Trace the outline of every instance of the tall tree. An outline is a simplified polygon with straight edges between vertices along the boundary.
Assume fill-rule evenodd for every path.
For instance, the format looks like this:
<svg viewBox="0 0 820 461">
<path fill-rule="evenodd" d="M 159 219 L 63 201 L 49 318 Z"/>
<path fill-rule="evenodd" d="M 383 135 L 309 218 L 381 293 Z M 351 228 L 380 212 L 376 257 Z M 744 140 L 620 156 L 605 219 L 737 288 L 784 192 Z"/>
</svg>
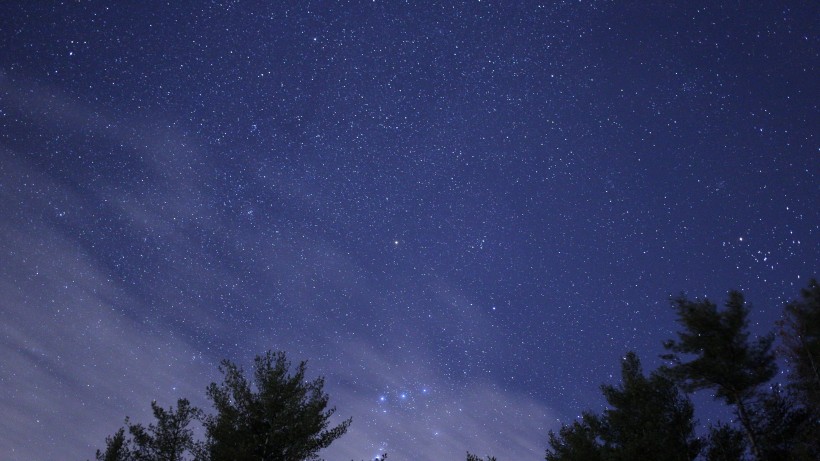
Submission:
<svg viewBox="0 0 820 461">
<path fill-rule="evenodd" d="M 783 319 L 780 323 L 780 332 L 784 346 L 783 350 L 790 366 L 789 378 L 790 386 L 802 403 L 814 413 L 816 418 L 820 418 L 820 284 L 813 278 L 809 283 L 807 288 L 801 290 L 801 298 L 786 305 Z"/>
<path fill-rule="evenodd" d="M 643 374 L 640 361 L 635 353 L 629 352 L 622 363 L 622 381 L 619 386 L 603 385 L 602 391 L 610 407 L 599 416 L 585 413 L 581 420 L 570 426 L 563 426 L 558 435 L 551 432 L 546 461 L 599 460 L 603 461 L 650 460 L 691 461 L 696 458 L 702 446 L 694 433 L 693 407 L 690 401 L 680 393 L 672 380 L 655 372 L 648 377 Z"/>
<path fill-rule="evenodd" d="M 710 427 L 707 442 L 705 449 L 705 457 L 706 461 L 743 461 L 746 450 L 746 445 L 744 441 L 744 433 L 732 426 L 719 423 L 718 425 Z"/>
<path fill-rule="evenodd" d="M 654 373 L 647 377 L 643 374 L 640 361 L 634 352 L 628 352 L 622 363 L 622 382 L 620 386 L 605 385 L 601 388 L 610 408 L 604 411 L 601 420 L 600 437 L 608 454 L 607 459 L 623 461 L 639 459 L 645 460 L 692 461 L 701 450 L 700 442 L 694 434 L 694 409 L 691 401 L 679 392 L 674 382 L 661 374 Z"/>
<path fill-rule="evenodd" d="M 793 459 L 820 459 L 820 285 L 816 279 L 812 279 L 806 288 L 801 291 L 801 298 L 786 305 L 780 332 L 784 347 L 785 356 L 789 365 L 788 386 L 791 395 L 797 402 L 804 414 L 804 423 L 799 429 L 792 453 Z"/>
<path fill-rule="evenodd" d="M 133 461 L 133 455 L 129 446 L 129 442 L 125 435 L 125 431 L 124 428 L 120 428 L 114 435 L 106 437 L 106 448 L 104 452 L 97 449 L 95 459 L 98 461 Z M 126 424 L 128 424 L 128 420 L 126 418 Z"/>
<path fill-rule="evenodd" d="M 211 461 L 257 461 L 298 461 L 318 459 L 317 453 L 345 433 L 350 423 L 349 419 L 332 428 L 328 428 L 330 419 L 336 408 L 327 409 L 329 397 L 323 393 L 324 381 L 322 377 L 308 382 L 305 377 L 306 363 L 302 361 L 291 374 L 291 365 L 283 352 L 269 352 L 254 359 L 253 383 L 248 381 L 239 367 L 229 361 L 224 361 L 219 369 L 225 377 L 222 384 L 212 383 L 208 388 L 207 393 L 217 413 L 204 419 L 207 436 L 206 451 Z"/>
<path fill-rule="evenodd" d="M 129 425 L 129 429 L 135 448 L 133 452 L 135 461 L 182 461 L 188 455 L 193 455 L 197 450 L 197 443 L 194 438 L 193 431 L 190 427 L 191 423 L 202 415 L 199 409 L 192 407 L 187 399 L 178 399 L 176 408 L 163 409 L 154 401 L 151 405 L 156 422 L 145 427 L 140 424 Z"/>
<path fill-rule="evenodd" d="M 106 438 L 106 448 L 104 452 L 97 451 L 96 457 L 97 461 L 181 461 L 185 459 L 192 459 L 196 454 L 198 446 L 194 438 L 190 424 L 200 416 L 200 411 L 191 405 L 187 399 L 178 399 L 176 410 L 173 406 L 166 410 L 153 401 L 151 405 L 156 422 L 150 424 L 146 427 L 140 424 L 132 424 L 128 418 L 124 421 L 130 437 L 126 437 L 124 428 L 119 429 L 114 435 Z"/>
<path fill-rule="evenodd" d="M 549 447 L 546 452 L 545 461 L 601 461 L 605 460 L 602 447 L 597 437 L 598 417 L 585 412 L 580 421 L 576 421 L 569 425 L 563 425 L 557 434 L 553 431 L 549 431 Z"/>
<path fill-rule="evenodd" d="M 714 398 L 723 401 L 734 408 L 755 459 L 764 460 L 750 412 L 755 401 L 759 397 L 761 386 L 769 381 L 776 372 L 774 357 L 771 350 L 773 335 L 767 335 L 753 342 L 749 338 L 747 319 L 749 309 L 741 292 L 731 291 L 724 309 L 720 310 L 708 299 L 691 301 L 682 296 L 673 300 L 679 323 L 683 329 L 677 333 L 678 339 L 665 342 L 664 346 L 670 353 L 662 356 L 673 363 L 665 370 L 689 392 L 705 389 L 713 390 Z"/>
<path fill-rule="evenodd" d="M 814 427 L 816 433 L 817 420 L 812 418 L 807 408 L 795 404 L 793 398 L 781 390 L 780 386 L 773 386 L 772 390 L 766 393 L 756 402 L 752 416 L 752 422 L 756 432 L 759 436 L 760 450 L 762 457 L 768 461 L 807 461 L 820 459 L 820 450 L 816 450 L 819 440 L 810 435 L 810 429 Z"/>
</svg>

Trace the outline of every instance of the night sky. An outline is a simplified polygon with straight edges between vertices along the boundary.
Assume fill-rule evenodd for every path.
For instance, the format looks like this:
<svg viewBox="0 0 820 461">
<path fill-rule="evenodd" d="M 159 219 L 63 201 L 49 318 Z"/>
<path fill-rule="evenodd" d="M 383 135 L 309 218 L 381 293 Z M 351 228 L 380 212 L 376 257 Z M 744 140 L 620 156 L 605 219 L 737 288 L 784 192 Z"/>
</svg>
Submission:
<svg viewBox="0 0 820 461">
<path fill-rule="evenodd" d="M 308 374 L 323 377 L 339 420 L 353 416 L 352 429 L 323 454 L 330 460 L 366 459 L 386 450 L 394 460 L 462 460 L 466 450 L 507 460 L 542 459 L 548 432 L 586 410 L 604 408 L 598 385 L 617 381 L 624 352 L 636 350 L 649 370 L 660 363 L 661 343 L 677 330 L 668 297 L 679 293 L 721 301 L 729 289 L 742 289 L 753 304 L 752 329 L 759 334 L 773 327 L 785 303 L 817 273 L 820 258 L 819 3 L 812 1 L 720 2 L 713 1 L 419 2 L 377 1 L 340 2 L 149 1 L 5 1 L 0 4 L 0 456 L 5 460 L 88 459 L 125 418 L 148 423 L 152 399 L 167 407 L 182 396 L 207 409 L 204 391 L 224 357 L 248 367 L 254 354 L 283 349 L 293 361 L 308 360 Z M 702 407 L 698 415 L 705 426 L 718 414 Z"/>
</svg>

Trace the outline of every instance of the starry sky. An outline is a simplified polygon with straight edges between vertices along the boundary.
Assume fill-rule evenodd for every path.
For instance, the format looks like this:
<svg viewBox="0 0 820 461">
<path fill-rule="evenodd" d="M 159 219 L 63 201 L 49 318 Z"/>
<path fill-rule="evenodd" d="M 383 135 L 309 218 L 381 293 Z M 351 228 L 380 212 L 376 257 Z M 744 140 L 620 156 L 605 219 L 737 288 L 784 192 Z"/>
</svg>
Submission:
<svg viewBox="0 0 820 461">
<path fill-rule="evenodd" d="M 308 374 L 324 377 L 339 420 L 353 416 L 353 426 L 323 455 L 330 460 L 366 459 L 386 450 L 394 460 L 462 459 L 466 450 L 503 459 L 542 459 L 548 433 L 584 410 L 604 408 L 598 385 L 618 381 L 620 357 L 634 349 L 651 369 L 676 328 L 668 299 L 678 293 L 721 300 L 729 289 L 742 289 L 753 304 L 752 329 L 764 333 L 818 269 L 820 226 L 818 3 L 810 1 L 692 1 L 406 2 L 377 0 L 340 2 L 186 1 L 8 1 L 0 3 L 0 409 L 0 457 L 7 460 L 88 459 L 126 416 L 147 423 L 152 399 L 166 406 L 183 396 L 207 408 L 204 390 L 224 357 L 245 365 L 266 349 L 285 350 L 293 361 L 308 360 Z M 714 415 L 702 407 L 698 415 L 705 425 Z"/>
</svg>

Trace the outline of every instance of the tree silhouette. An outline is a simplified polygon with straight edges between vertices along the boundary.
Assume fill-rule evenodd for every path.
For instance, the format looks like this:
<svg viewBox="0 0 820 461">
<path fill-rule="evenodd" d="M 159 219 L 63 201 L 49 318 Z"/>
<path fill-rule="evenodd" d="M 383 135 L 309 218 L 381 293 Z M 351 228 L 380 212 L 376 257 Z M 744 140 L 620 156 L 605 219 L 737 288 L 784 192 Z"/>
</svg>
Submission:
<svg viewBox="0 0 820 461">
<path fill-rule="evenodd" d="M 599 460 L 605 461 L 648 460 L 692 461 L 699 454 L 702 445 L 694 433 L 693 407 L 690 401 L 680 393 L 672 380 L 660 374 L 654 373 L 647 377 L 643 374 L 640 361 L 635 353 L 629 351 L 622 363 L 622 381 L 619 386 L 603 385 L 602 391 L 610 407 L 599 416 L 587 413 L 578 421 L 569 426 L 562 427 L 558 434 L 551 432 L 549 436 L 549 446 L 546 457 L 547 461 Z"/>
<path fill-rule="evenodd" d="M 773 386 L 772 390 L 763 394 L 755 403 L 752 414 L 752 424 L 759 440 L 761 456 L 768 461 L 788 461 L 815 460 L 820 459 L 820 452 L 816 451 L 817 440 L 809 436 L 809 430 L 818 423 L 817 419 L 812 417 L 807 408 L 797 405 L 792 397 L 784 392 L 780 386 Z"/>
<path fill-rule="evenodd" d="M 133 456 L 131 450 L 129 447 L 129 442 L 125 435 L 124 429 L 120 428 L 114 435 L 106 437 L 106 448 L 104 452 L 97 449 L 95 459 L 98 461 L 133 461 Z M 129 422 L 126 418 L 126 424 Z"/>
<path fill-rule="evenodd" d="M 764 460 L 752 419 L 751 411 L 755 401 L 760 396 L 760 388 L 774 376 L 776 369 L 771 347 L 774 338 L 771 334 L 750 342 L 747 327 L 747 318 L 749 309 L 741 292 L 731 291 L 723 310 L 718 310 L 717 306 L 708 300 L 692 301 L 680 296 L 672 301 L 678 316 L 678 322 L 684 329 L 678 332 L 678 339 L 665 342 L 664 346 L 670 353 L 662 357 L 672 362 L 672 366 L 666 368 L 666 372 L 680 383 L 685 390 L 690 392 L 710 388 L 714 393 L 714 398 L 720 400 L 733 407 L 748 441 L 750 449 L 755 459 Z"/>
<path fill-rule="evenodd" d="M 466 458 L 466 461 L 484 461 L 484 459 L 476 455 L 471 453 L 468 450 Z M 497 461 L 495 457 L 491 456 L 487 456 L 486 461 Z"/>
<path fill-rule="evenodd" d="M 175 410 L 172 406 L 169 410 L 162 409 L 155 401 L 151 404 L 156 424 L 151 424 L 146 428 L 139 424 L 131 425 L 129 429 L 135 446 L 134 455 L 135 461 L 182 461 L 186 455 L 195 452 L 197 447 L 190 424 L 200 416 L 200 410 L 192 407 L 187 399 L 179 399 Z"/>
<path fill-rule="evenodd" d="M 112 436 L 106 438 L 106 448 L 104 452 L 97 451 L 96 456 L 97 461 L 180 461 L 193 458 L 199 446 L 194 439 L 190 424 L 200 416 L 200 410 L 192 407 L 187 399 L 179 399 L 176 408 L 171 407 L 167 410 L 161 407 L 154 401 L 151 405 L 156 422 L 145 427 L 140 424 L 131 424 L 127 417 L 125 422 L 130 437 L 126 437 L 125 430 L 121 428 Z"/>
<path fill-rule="evenodd" d="M 694 435 L 694 409 L 689 399 L 681 394 L 672 380 L 656 372 L 647 377 L 643 374 L 640 361 L 634 352 L 628 352 L 622 363 L 622 383 L 619 387 L 607 385 L 602 386 L 603 393 L 611 408 L 604 411 L 601 418 L 600 437 L 603 440 L 607 458 L 613 460 L 656 459 L 690 461 L 696 457 L 700 450 L 700 443 Z"/>
<path fill-rule="evenodd" d="M 820 285 L 817 280 L 812 279 L 807 288 L 801 290 L 801 298 L 786 305 L 783 319 L 780 323 L 780 334 L 784 344 L 783 350 L 790 366 L 789 378 L 791 387 L 803 405 L 809 408 L 816 415 L 820 415 Z"/>
<path fill-rule="evenodd" d="M 676 339 L 664 342 L 668 364 L 645 376 L 637 355 L 629 351 L 622 361 L 620 384 L 600 386 L 609 407 L 599 415 L 585 411 L 577 421 L 550 432 L 545 461 L 616 461 L 639 460 L 690 461 L 744 461 L 750 453 L 758 461 L 806 461 L 820 459 L 820 285 L 813 279 L 801 293 L 801 298 L 786 305 L 780 333 L 784 343 L 783 352 L 790 365 L 787 385 L 770 382 L 777 371 L 772 350 L 773 334 L 751 340 L 747 323 L 749 309 L 741 293 L 732 290 L 722 310 L 707 299 L 691 301 L 682 296 L 672 300 L 681 328 Z M 146 426 L 125 420 L 125 427 L 106 438 L 106 450 L 96 452 L 96 461 L 291 461 L 318 460 L 318 452 L 345 434 L 352 420 L 348 419 L 331 428 L 330 421 L 336 410 L 328 407 L 329 397 L 323 392 L 324 378 L 306 380 L 306 361 L 292 367 L 283 352 L 268 352 L 255 358 L 252 376 L 247 379 L 241 367 L 224 360 L 219 368 L 224 377 L 221 383 L 211 383 L 206 392 L 216 412 L 207 416 L 183 398 L 167 410 L 151 402 L 155 422 Z M 740 425 L 716 424 L 701 440 L 694 435 L 693 403 L 681 391 L 712 390 L 714 398 L 732 407 Z M 203 442 L 195 441 L 191 424 L 201 421 L 207 439 Z M 468 451 L 466 461 L 484 460 Z"/>
<path fill-rule="evenodd" d="M 597 429 L 599 425 L 597 417 L 586 412 L 580 421 L 576 421 L 569 425 L 563 425 L 557 434 L 551 430 L 549 434 L 549 446 L 545 457 L 546 461 L 604 461 L 603 449 L 597 439 Z"/>
<path fill-rule="evenodd" d="M 318 459 L 317 453 L 345 433 L 350 423 L 349 419 L 330 429 L 329 419 L 335 412 L 334 408 L 327 409 L 329 397 L 323 393 L 324 380 L 320 378 L 310 381 L 305 379 L 306 363 L 302 361 L 291 374 L 291 365 L 283 352 L 268 352 L 255 358 L 253 380 L 249 383 L 240 368 L 227 360 L 219 367 L 225 377 L 221 384 L 212 383 L 206 391 L 214 406 L 215 414 L 207 415 L 195 408 L 185 399 L 178 400 L 176 408 L 163 409 L 155 402 L 151 403 L 155 422 L 146 426 L 125 420 L 126 429 L 121 427 L 114 435 L 107 437 L 105 450 L 96 452 L 96 461 L 182 461 L 192 459 L 199 461 L 237 461 L 252 460 L 301 461 Z M 207 437 L 205 442 L 195 441 L 191 423 L 201 420 Z"/>
<path fill-rule="evenodd" d="M 275 353 L 269 352 L 255 358 L 253 384 L 246 379 L 241 369 L 229 361 L 224 361 L 219 369 L 225 377 L 222 384 L 212 383 L 208 388 L 207 393 L 217 413 L 205 418 L 204 423 L 207 435 L 206 452 L 210 461 L 241 461 L 246 460 L 297 461 L 318 459 L 317 453 L 345 433 L 350 423 L 349 419 L 328 430 L 329 420 L 336 408 L 327 409 L 328 397 L 323 391 L 324 382 L 321 377 L 309 382 L 305 378 L 306 362 L 301 362 L 290 375 L 291 364 L 282 352 Z"/>
<path fill-rule="evenodd" d="M 746 445 L 744 441 L 744 433 L 732 426 L 719 423 L 718 425 L 710 427 L 705 452 L 706 461 L 743 461 L 746 450 Z"/>
</svg>

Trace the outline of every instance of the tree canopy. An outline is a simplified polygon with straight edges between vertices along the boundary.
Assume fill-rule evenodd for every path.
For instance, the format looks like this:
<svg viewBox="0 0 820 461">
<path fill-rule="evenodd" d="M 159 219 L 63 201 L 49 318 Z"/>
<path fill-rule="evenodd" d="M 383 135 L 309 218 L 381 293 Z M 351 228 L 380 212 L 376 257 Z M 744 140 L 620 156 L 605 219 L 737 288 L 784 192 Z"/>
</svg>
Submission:
<svg viewBox="0 0 820 461">
<path fill-rule="evenodd" d="M 122 428 L 106 439 L 106 449 L 95 454 L 98 461 L 217 461 L 221 460 L 242 461 L 298 461 L 319 459 L 317 453 L 345 433 L 350 423 L 350 418 L 329 429 L 329 420 L 336 410 L 328 407 L 329 398 L 323 391 L 324 381 L 321 377 L 310 381 L 306 379 L 306 362 L 301 362 L 293 369 L 283 352 L 268 352 L 255 358 L 252 380 L 248 380 L 241 368 L 226 359 L 220 367 L 224 379 L 220 384 L 212 383 L 206 390 L 216 413 L 208 414 L 190 405 L 187 399 L 178 400 L 176 408 L 164 409 L 155 402 L 151 404 L 156 422 L 145 426 L 124 421 L 128 431 Z M 196 442 L 191 425 L 197 421 L 204 426 L 206 437 L 204 442 Z"/>
<path fill-rule="evenodd" d="M 675 338 L 664 342 L 666 365 L 645 375 L 637 354 L 628 351 L 621 363 L 621 383 L 600 386 L 608 407 L 599 414 L 586 411 L 577 420 L 549 433 L 545 461 L 624 461 L 633 460 L 696 461 L 814 461 L 820 457 L 820 283 L 813 279 L 798 300 L 786 304 L 780 325 L 781 351 L 789 366 L 784 383 L 773 381 L 777 371 L 772 333 L 754 339 L 748 330 L 749 307 L 740 291 L 731 291 L 722 309 L 707 299 L 693 300 L 680 296 L 671 300 L 680 328 Z M 318 453 L 347 432 L 351 419 L 330 425 L 335 410 L 324 391 L 324 378 L 306 379 L 306 361 L 293 366 L 283 352 L 268 352 L 255 358 L 250 378 L 238 365 L 226 360 L 221 363 L 222 382 L 209 384 L 206 394 L 214 409 L 210 414 L 192 406 L 187 399 L 178 399 L 176 407 L 164 408 L 152 401 L 154 422 L 145 426 L 126 420 L 124 426 L 105 439 L 105 450 L 96 452 L 96 461 L 288 461 L 319 460 Z M 712 424 L 700 438 L 696 433 L 693 405 L 688 393 L 710 390 L 714 399 L 730 406 L 737 421 Z M 194 436 L 197 423 L 204 429 L 205 441 L 197 441 Z M 467 452 L 466 461 L 483 461 L 480 456 Z"/>
<path fill-rule="evenodd" d="M 785 460 L 820 460 L 820 414 L 817 404 L 820 393 L 820 377 L 817 366 L 820 355 L 820 285 L 812 279 L 799 300 L 786 304 L 784 318 L 780 325 L 785 357 L 790 365 L 785 385 L 773 380 L 777 373 L 772 333 L 754 339 L 748 330 L 749 307 L 740 291 L 731 291 L 722 309 L 707 299 L 693 301 L 682 296 L 672 299 L 672 305 L 681 328 L 674 339 L 665 342 L 667 365 L 645 377 L 636 355 L 629 352 L 622 363 L 622 381 L 620 386 L 601 386 L 609 408 L 598 414 L 583 412 L 581 418 L 549 434 L 546 461 L 645 459 L 700 459 L 708 461 Z M 694 435 L 693 405 L 680 391 L 690 393 L 703 390 L 712 392 L 713 397 L 729 406 L 735 413 L 736 423 L 714 423 L 701 438 Z"/>
<path fill-rule="evenodd" d="M 820 412 L 820 285 L 817 280 L 812 279 L 809 283 L 808 287 L 801 290 L 801 298 L 787 304 L 785 308 L 784 318 L 780 323 L 780 334 L 783 340 L 783 350 L 790 366 L 789 375 L 792 389 L 797 397 L 805 405 L 812 408 L 816 412 Z"/>
<path fill-rule="evenodd" d="M 223 384 L 212 383 L 208 388 L 207 393 L 217 413 L 205 418 L 204 423 L 207 435 L 207 452 L 211 461 L 269 460 L 274 461 L 297 461 L 318 459 L 317 453 L 345 433 L 351 421 L 347 420 L 332 428 L 328 428 L 330 419 L 336 408 L 327 409 L 329 397 L 323 393 L 324 381 L 322 377 L 309 382 L 305 380 L 306 362 L 299 363 L 291 375 L 291 365 L 283 352 L 269 353 L 256 357 L 254 365 L 253 382 L 248 381 L 240 368 L 228 361 L 224 361 L 220 368 L 224 375 Z"/>
<path fill-rule="evenodd" d="M 673 364 L 664 371 L 679 382 L 684 390 L 691 392 L 703 389 L 713 390 L 713 397 L 733 407 L 749 442 L 750 448 L 756 459 L 762 459 L 757 435 L 752 425 L 750 409 L 758 395 L 761 387 L 775 375 L 777 369 L 772 348 L 774 336 L 770 334 L 751 342 L 747 321 L 749 309 L 741 292 L 731 291 L 725 304 L 725 309 L 720 310 L 708 299 L 691 301 L 682 296 L 674 299 L 673 304 L 682 330 L 677 333 L 678 339 L 666 341 L 663 346 L 671 353 L 662 356 Z"/>
<path fill-rule="evenodd" d="M 585 413 L 581 420 L 562 428 L 558 434 L 550 433 L 549 440 L 550 447 L 546 456 L 547 461 L 599 460 L 605 461 L 650 460 L 692 461 L 700 451 L 700 442 L 694 435 L 693 405 L 677 388 L 671 380 L 660 374 L 654 373 L 647 377 L 643 373 L 640 361 L 635 353 L 629 351 L 622 363 L 622 381 L 619 386 L 607 385 L 602 386 L 603 394 L 610 407 L 600 415 Z"/>
<path fill-rule="evenodd" d="M 126 437 L 124 428 L 120 428 L 114 435 L 106 439 L 106 448 L 104 452 L 98 450 L 95 458 L 99 461 L 181 461 L 194 458 L 199 448 L 199 444 L 195 441 L 190 424 L 200 416 L 200 411 L 191 405 L 187 399 L 179 399 L 176 408 L 172 407 L 166 410 L 153 401 L 151 405 L 156 422 L 145 427 L 140 424 L 132 424 L 127 417 L 125 423 L 128 428 L 129 437 Z"/>
</svg>

